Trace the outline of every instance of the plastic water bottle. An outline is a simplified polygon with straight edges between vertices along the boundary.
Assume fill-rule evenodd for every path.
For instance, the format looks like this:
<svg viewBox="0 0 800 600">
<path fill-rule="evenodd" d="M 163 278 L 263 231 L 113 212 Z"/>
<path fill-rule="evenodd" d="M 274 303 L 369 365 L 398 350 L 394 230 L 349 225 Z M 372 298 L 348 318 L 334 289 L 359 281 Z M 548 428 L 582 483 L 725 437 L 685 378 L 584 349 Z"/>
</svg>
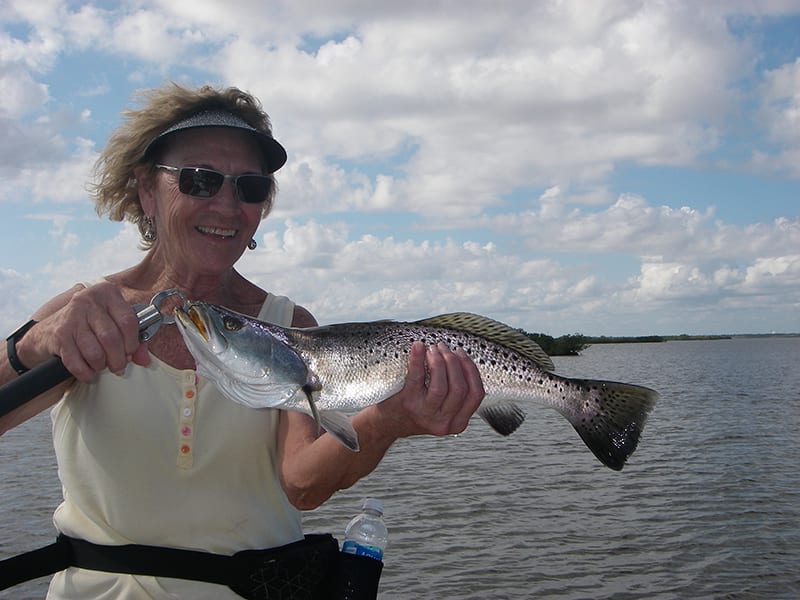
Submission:
<svg viewBox="0 0 800 600">
<path fill-rule="evenodd" d="M 362 512 L 350 521 L 345 530 L 345 537 L 341 552 L 372 558 L 376 560 L 382 560 L 383 554 L 388 542 L 388 531 L 383 519 L 383 505 L 381 501 L 376 499 L 365 499 L 362 505 Z"/>
</svg>

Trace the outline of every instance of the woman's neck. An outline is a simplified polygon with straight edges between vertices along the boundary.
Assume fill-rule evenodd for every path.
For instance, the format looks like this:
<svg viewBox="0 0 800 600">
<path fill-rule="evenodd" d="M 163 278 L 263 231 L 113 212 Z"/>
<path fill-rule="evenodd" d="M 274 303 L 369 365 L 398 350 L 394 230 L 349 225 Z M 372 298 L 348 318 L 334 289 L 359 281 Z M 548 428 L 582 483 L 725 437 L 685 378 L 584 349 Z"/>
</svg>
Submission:
<svg viewBox="0 0 800 600">
<path fill-rule="evenodd" d="M 108 277 L 110 281 L 120 286 L 127 294 L 131 303 L 147 303 L 157 292 L 175 288 L 179 289 L 189 301 L 201 301 L 224 306 L 248 314 L 257 314 L 266 297 L 266 293 L 243 277 L 232 267 L 225 272 L 216 274 L 179 272 L 168 265 L 161 265 L 149 255 L 138 264 L 129 269 Z"/>
</svg>

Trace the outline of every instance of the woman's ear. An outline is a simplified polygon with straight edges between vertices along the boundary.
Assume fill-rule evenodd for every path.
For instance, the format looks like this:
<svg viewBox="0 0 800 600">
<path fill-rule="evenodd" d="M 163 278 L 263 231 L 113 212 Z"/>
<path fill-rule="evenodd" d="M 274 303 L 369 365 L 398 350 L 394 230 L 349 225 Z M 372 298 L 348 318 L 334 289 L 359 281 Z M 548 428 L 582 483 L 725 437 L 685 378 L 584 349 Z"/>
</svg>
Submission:
<svg viewBox="0 0 800 600">
<path fill-rule="evenodd" d="M 139 165 L 133 168 L 133 173 L 135 178 L 140 204 L 145 215 L 151 215 L 155 213 L 155 197 L 154 193 L 155 179 L 153 172 L 147 167 L 143 165 Z"/>
</svg>

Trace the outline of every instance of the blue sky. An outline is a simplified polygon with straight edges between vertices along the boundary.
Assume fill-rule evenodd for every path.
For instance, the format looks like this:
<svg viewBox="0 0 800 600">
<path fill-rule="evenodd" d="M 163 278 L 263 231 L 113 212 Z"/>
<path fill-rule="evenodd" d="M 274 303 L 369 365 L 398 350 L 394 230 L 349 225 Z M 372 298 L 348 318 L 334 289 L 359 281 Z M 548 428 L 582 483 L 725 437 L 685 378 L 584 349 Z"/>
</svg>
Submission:
<svg viewBox="0 0 800 600">
<path fill-rule="evenodd" d="M 6 225 L 0 243 L 0 323 L 8 332 L 48 298 L 75 283 L 127 268 L 141 257 L 132 227 L 98 218 L 85 191 L 95 157 L 137 90 L 166 83 L 235 85 L 258 95 L 272 118 L 276 135 L 287 148 L 290 160 L 278 174 L 280 189 L 275 212 L 260 226 L 257 249 L 244 255 L 237 268 L 268 290 L 288 295 L 309 308 L 322 323 L 383 318 L 412 319 L 457 309 L 481 313 L 533 332 L 609 335 L 800 332 L 800 2 L 482 1 L 336 2 L 305 0 L 264 2 L 195 0 L 100 2 L 6 0 L 0 3 L 0 144 L 0 201 Z"/>
</svg>

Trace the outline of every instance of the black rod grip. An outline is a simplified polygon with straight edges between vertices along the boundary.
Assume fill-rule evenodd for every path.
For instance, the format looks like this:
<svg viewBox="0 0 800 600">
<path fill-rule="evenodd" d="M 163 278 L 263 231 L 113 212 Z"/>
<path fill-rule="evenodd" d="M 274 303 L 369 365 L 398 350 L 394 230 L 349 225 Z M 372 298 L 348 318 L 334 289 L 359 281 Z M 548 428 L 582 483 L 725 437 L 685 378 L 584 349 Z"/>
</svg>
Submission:
<svg viewBox="0 0 800 600">
<path fill-rule="evenodd" d="M 58 356 L 54 356 L 0 387 L 0 418 L 44 392 L 67 380 L 72 376 Z"/>
</svg>

